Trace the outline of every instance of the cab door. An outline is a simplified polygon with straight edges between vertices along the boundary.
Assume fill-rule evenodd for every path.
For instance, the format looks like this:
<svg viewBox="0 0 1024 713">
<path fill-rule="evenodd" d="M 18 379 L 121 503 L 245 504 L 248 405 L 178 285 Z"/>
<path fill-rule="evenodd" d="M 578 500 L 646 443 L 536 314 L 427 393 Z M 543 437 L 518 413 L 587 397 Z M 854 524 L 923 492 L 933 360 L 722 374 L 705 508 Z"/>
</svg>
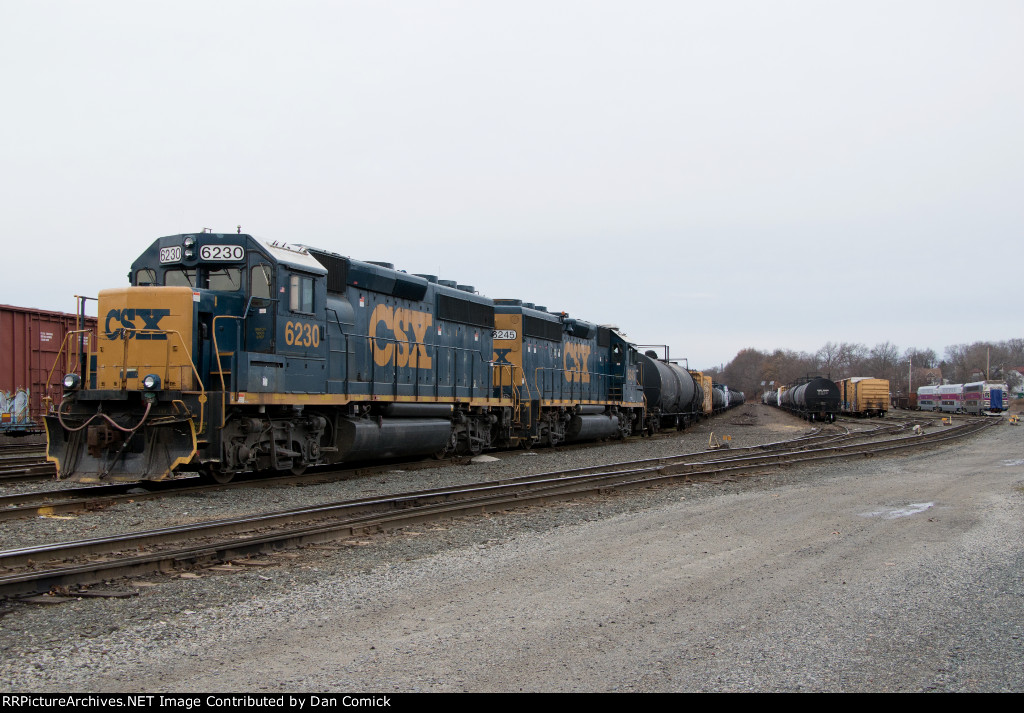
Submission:
<svg viewBox="0 0 1024 713">
<path fill-rule="evenodd" d="M 278 291 L 282 298 L 279 305 L 277 354 L 286 360 L 286 382 L 284 390 L 296 393 L 325 393 L 329 374 L 327 370 L 327 344 L 324 335 L 325 293 L 326 277 L 286 269 L 281 272 L 283 282 Z"/>
<path fill-rule="evenodd" d="M 276 311 L 275 305 L 276 299 L 274 272 L 274 266 L 262 260 L 256 260 L 249 268 L 249 308 L 246 317 L 246 351 L 268 353 L 274 352 L 276 345 L 275 317 Z"/>
</svg>

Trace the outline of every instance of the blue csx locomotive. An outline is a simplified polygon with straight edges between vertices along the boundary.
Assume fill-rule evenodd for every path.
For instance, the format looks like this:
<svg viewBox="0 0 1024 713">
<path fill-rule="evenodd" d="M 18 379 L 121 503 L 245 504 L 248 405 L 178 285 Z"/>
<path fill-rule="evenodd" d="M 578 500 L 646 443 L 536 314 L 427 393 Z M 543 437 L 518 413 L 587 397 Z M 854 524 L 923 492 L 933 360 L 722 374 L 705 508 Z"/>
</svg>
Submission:
<svg viewBox="0 0 1024 713">
<path fill-rule="evenodd" d="M 244 234 L 196 233 L 160 238 L 133 263 L 127 287 L 100 291 L 98 340 L 88 367 L 64 377 L 66 395 L 58 411 L 46 419 L 49 459 L 57 464 L 58 477 L 85 481 L 163 479 L 179 470 L 200 471 L 224 483 L 241 471 L 300 470 L 312 465 L 415 454 L 478 453 L 487 448 L 625 436 L 672 422 L 679 428 L 700 414 L 704 394 L 699 388 L 667 409 L 646 402 L 638 366 L 644 357 L 613 330 L 514 300 L 491 300 L 476 294 L 473 287 L 399 271 L 385 263 L 364 262 L 302 245 L 266 241 Z M 660 363 L 652 372 L 687 373 L 676 366 Z"/>
</svg>

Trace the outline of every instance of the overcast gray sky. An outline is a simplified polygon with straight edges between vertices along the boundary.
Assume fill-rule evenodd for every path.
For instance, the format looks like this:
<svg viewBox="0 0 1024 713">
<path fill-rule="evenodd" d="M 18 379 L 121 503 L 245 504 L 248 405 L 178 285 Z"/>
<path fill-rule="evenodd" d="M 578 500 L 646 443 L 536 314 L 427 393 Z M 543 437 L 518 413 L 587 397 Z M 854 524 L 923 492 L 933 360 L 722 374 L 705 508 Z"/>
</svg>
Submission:
<svg viewBox="0 0 1024 713">
<path fill-rule="evenodd" d="M 695 368 L 727 362 L 743 347 L 815 350 L 828 340 L 925 347 L 1022 336 L 1018 286 L 1024 261 L 1024 3 L 920 1 L 497 1 L 63 2 L 0 0 L 0 163 L 0 194 L 6 250 L 0 303 L 71 311 L 73 296 L 125 284 L 129 265 L 156 237 L 208 228 L 308 244 L 474 285 L 489 297 L 519 297 L 599 323 L 616 323 L 637 343 L 668 343 Z"/>
</svg>

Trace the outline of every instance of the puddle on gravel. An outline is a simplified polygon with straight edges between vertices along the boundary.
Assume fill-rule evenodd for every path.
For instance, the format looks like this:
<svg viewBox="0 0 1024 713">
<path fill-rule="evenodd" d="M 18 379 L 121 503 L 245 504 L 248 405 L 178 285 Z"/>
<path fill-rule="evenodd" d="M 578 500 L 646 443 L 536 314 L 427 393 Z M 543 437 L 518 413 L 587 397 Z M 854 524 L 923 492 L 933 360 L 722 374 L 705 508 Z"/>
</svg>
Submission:
<svg viewBox="0 0 1024 713">
<path fill-rule="evenodd" d="M 1024 459 L 1014 459 L 1010 460 L 1006 460 L 1002 461 L 1002 467 L 1012 467 L 1024 465 Z"/>
<path fill-rule="evenodd" d="M 932 501 L 927 503 L 914 503 L 902 508 L 871 511 L 859 514 L 863 517 L 880 517 L 883 519 L 894 519 L 918 514 L 927 510 L 935 505 Z"/>
</svg>

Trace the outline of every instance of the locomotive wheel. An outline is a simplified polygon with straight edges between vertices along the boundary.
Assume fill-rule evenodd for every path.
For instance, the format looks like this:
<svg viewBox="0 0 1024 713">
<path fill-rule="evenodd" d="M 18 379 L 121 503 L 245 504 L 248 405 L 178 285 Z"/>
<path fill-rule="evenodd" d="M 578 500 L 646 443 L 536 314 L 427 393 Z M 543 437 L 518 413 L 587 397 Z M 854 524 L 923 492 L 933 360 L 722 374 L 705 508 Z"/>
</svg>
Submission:
<svg viewBox="0 0 1024 713">
<path fill-rule="evenodd" d="M 235 474 L 232 472 L 225 472 L 216 464 L 209 464 L 202 467 L 200 472 L 202 479 L 214 482 L 218 484 L 227 484 L 232 480 Z"/>
<path fill-rule="evenodd" d="M 431 455 L 437 460 L 443 460 L 453 453 L 457 452 L 457 448 L 456 435 L 453 431 L 446 446 L 436 451 Z"/>
<path fill-rule="evenodd" d="M 304 464 L 293 464 L 289 469 L 290 473 L 296 476 L 300 476 L 306 472 L 307 466 Z"/>
</svg>

